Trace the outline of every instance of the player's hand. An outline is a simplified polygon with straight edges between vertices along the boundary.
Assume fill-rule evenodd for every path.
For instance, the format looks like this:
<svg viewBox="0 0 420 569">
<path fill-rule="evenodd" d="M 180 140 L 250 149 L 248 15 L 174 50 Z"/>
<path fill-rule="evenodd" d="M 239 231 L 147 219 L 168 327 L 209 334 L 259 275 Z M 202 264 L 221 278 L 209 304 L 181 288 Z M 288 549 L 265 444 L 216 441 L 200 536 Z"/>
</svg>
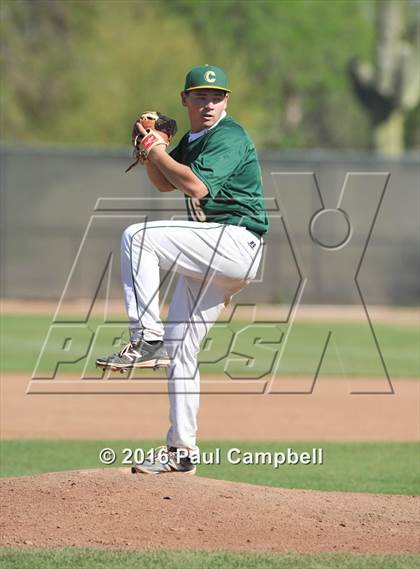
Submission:
<svg viewBox="0 0 420 569">
<path fill-rule="evenodd" d="M 152 130 L 154 130 L 158 132 L 160 136 L 164 139 L 167 144 L 169 144 L 171 138 L 169 134 L 162 130 L 155 129 L 155 125 L 154 122 L 149 125 L 144 121 L 137 120 L 133 125 L 132 134 L 132 142 L 134 146 L 140 141 Z"/>
<path fill-rule="evenodd" d="M 177 133 L 177 128 L 176 121 L 155 111 L 145 111 L 135 122 L 132 129 L 132 141 L 134 148 L 133 156 L 137 160 L 125 170 L 127 172 L 139 162 L 143 164 L 147 159 L 150 152 L 162 150 L 165 150 L 171 139 Z"/>
<path fill-rule="evenodd" d="M 137 136 L 143 137 L 147 134 L 147 130 L 146 129 L 139 120 L 136 120 L 136 121 L 133 126 L 132 133 L 132 141 L 133 145 L 135 145 L 135 141 Z M 148 127 L 151 128 L 153 127 Z"/>
</svg>

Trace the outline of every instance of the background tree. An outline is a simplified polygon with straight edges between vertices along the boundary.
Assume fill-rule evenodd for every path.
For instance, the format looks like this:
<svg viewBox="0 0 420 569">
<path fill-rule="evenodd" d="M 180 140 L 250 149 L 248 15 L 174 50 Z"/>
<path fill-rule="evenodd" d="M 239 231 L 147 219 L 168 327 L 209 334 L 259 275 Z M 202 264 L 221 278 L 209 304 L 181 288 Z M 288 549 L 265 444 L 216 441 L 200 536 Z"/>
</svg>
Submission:
<svg viewBox="0 0 420 569">
<path fill-rule="evenodd" d="M 179 93 L 183 85 L 183 77 L 192 56 L 202 59 L 200 46 L 180 17 L 163 15 L 159 2 L 106 1 L 90 0 L 2 0 L 0 10 L 2 38 L 0 68 L 2 78 L 1 101 L 1 135 L 3 140 L 12 143 L 42 143 L 105 146 L 121 146 L 130 143 L 130 126 L 135 116 L 143 110 L 155 107 L 178 118 L 181 128 L 187 125 L 179 104 Z M 150 33 L 155 38 L 151 47 Z"/>
<path fill-rule="evenodd" d="M 391 155 L 401 154 L 404 149 L 404 124 L 408 111 L 416 107 L 420 97 L 419 20 L 419 3 L 408 3 L 403 0 L 379 0 L 377 4 L 376 48 L 374 65 L 355 59 L 350 63 L 349 70 L 355 93 L 370 117 L 372 132 L 372 146 L 379 153 Z"/>
<path fill-rule="evenodd" d="M 217 2 L 197 2 L 193 0 L 165 0 L 169 13 L 182 13 L 191 24 L 191 29 L 198 37 L 208 63 L 213 62 L 227 68 L 235 84 L 248 83 L 248 91 L 236 109 L 236 88 L 232 98 L 231 108 L 242 122 L 247 125 L 251 122 L 255 139 L 260 146 L 289 148 L 304 147 L 321 147 L 338 148 L 368 146 L 367 121 L 353 99 L 347 80 L 347 62 L 352 55 L 367 56 L 373 48 L 373 4 L 369 1 L 298 0 L 277 2 L 266 0 L 251 2 L 236 0 L 224 0 Z M 254 116 L 246 111 L 251 97 Z"/>
<path fill-rule="evenodd" d="M 88 33 L 88 21 L 94 17 L 95 4 L 90 2 L 76 3 L 74 1 L 62 2 L 55 0 L 8 0 L 0 3 L 1 60 L 0 58 L 2 83 L 1 88 L 1 99 L 2 137 L 12 141 L 31 140 L 34 136 L 38 140 L 50 137 L 51 119 L 73 105 L 77 95 L 77 87 L 74 82 L 78 67 L 76 48 L 81 38 Z"/>
<path fill-rule="evenodd" d="M 370 121 L 350 89 L 347 72 L 348 61 L 353 57 L 366 60 L 374 50 L 375 1 L 371 0 L 306 0 L 260 1 L 226 0 L 210 1 L 174 0 L 2 0 L 0 4 L 1 48 L 1 138 L 8 143 L 34 143 L 116 146 L 128 145 L 130 124 L 139 111 L 154 107 L 178 119 L 181 132 L 188 127 L 185 113 L 179 104 L 179 92 L 182 88 L 185 72 L 194 65 L 205 63 L 219 65 L 228 71 L 233 89 L 228 111 L 246 127 L 260 148 L 298 148 L 365 149 L 369 147 Z M 405 130 L 408 144 L 420 144 L 416 123 Z"/>
</svg>

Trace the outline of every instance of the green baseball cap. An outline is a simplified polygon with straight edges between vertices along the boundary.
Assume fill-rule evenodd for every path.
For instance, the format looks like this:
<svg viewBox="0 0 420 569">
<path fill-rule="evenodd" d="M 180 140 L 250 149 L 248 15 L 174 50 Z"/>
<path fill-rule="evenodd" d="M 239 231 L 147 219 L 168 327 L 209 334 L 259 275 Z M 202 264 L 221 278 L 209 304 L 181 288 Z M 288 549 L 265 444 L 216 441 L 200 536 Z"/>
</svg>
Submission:
<svg viewBox="0 0 420 569">
<path fill-rule="evenodd" d="M 228 87 L 227 77 L 224 71 L 217 67 L 205 64 L 207 65 L 203 65 L 197 66 L 190 70 L 186 76 L 184 91 L 188 91 L 200 89 L 216 89 L 223 90 L 230 93 L 231 91 Z"/>
</svg>

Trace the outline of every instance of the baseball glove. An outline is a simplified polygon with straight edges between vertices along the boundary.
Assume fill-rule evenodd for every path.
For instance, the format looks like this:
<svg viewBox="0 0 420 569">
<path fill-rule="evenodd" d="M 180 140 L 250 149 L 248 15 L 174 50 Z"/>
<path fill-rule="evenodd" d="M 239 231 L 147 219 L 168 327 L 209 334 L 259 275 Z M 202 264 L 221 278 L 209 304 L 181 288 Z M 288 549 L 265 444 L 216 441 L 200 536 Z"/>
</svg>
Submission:
<svg viewBox="0 0 420 569">
<path fill-rule="evenodd" d="M 133 156 L 136 160 L 124 171 L 127 172 L 139 163 L 143 164 L 146 160 L 151 149 L 160 144 L 168 145 L 177 131 L 177 124 L 175 120 L 155 111 L 146 111 L 138 118 L 134 124 L 132 131 L 132 142 L 134 147 Z M 141 125 L 147 132 L 147 134 L 143 134 L 138 126 Z"/>
</svg>

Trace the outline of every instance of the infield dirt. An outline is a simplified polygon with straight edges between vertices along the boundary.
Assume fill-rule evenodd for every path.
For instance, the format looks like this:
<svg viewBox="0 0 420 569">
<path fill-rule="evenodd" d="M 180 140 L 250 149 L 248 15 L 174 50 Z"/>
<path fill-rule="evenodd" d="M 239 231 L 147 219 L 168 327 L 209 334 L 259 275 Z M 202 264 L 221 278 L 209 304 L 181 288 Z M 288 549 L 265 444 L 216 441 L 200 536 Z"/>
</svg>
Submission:
<svg viewBox="0 0 420 569">
<path fill-rule="evenodd" d="M 246 394 L 210 393 L 201 396 L 199 427 L 199 440 L 254 440 L 385 441 L 419 441 L 418 410 L 420 406 L 420 383 L 414 379 L 393 381 L 394 394 L 351 394 L 353 390 L 385 390 L 388 384 L 381 380 L 320 378 L 311 394 L 272 394 L 250 393 Z M 52 383 L 57 394 L 25 394 L 31 379 L 29 374 L 9 374 L 1 378 L 1 408 L 0 427 L 3 438 L 163 439 L 168 426 L 168 405 L 165 380 L 160 393 L 131 394 L 128 388 L 133 387 L 138 390 L 139 382 L 125 382 L 123 394 L 114 394 L 112 388 L 121 389 L 121 382 L 98 381 L 89 383 L 67 376 L 69 381 L 38 381 L 37 385 L 50 390 Z M 101 394 L 83 393 L 84 388 L 92 389 L 92 385 L 110 390 Z M 308 380 L 295 379 L 292 384 L 303 390 L 308 388 Z M 223 385 L 222 378 L 211 376 L 215 387 Z M 69 394 L 60 393 L 59 387 L 75 390 Z"/>
<path fill-rule="evenodd" d="M 153 477 L 130 474 L 128 470 L 110 468 L 95 470 L 62 472 L 26 477 L 0 479 L 2 507 L 0 517 L 0 545 L 20 547 L 100 547 L 138 549 L 230 549 L 240 551 L 390 553 L 418 552 L 420 497 L 359 493 L 282 489 L 175 474 Z M 312 394 L 278 395 L 245 394 L 241 395 L 213 394 L 202 397 L 200 417 L 201 439 L 284 440 L 308 440 L 413 441 L 419 439 L 418 418 L 420 383 L 413 379 L 393 381 L 395 394 L 351 395 L 350 390 L 359 384 L 366 388 L 378 388 L 377 380 L 337 380 L 321 378 Z M 167 425 L 167 397 L 166 393 L 134 395 L 130 394 L 26 394 L 30 374 L 8 374 L 2 378 L 2 408 L 1 429 L 3 438 L 163 438 Z"/>
<path fill-rule="evenodd" d="M 224 549 L 284 552 L 336 552 L 371 553 L 416 552 L 420 550 L 418 539 L 418 517 L 420 498 L 414 497 L 282 489 L 175 474 L 157 476 L 133 475 L 122 468 L 53 473 L 29 477 L 7 478 L 0 481 L 2 498 L 1 525 L 1 546 L 54 547 L 75 546 L 141 549 L 160 548 L 187 549 Z"/>
</svg>

